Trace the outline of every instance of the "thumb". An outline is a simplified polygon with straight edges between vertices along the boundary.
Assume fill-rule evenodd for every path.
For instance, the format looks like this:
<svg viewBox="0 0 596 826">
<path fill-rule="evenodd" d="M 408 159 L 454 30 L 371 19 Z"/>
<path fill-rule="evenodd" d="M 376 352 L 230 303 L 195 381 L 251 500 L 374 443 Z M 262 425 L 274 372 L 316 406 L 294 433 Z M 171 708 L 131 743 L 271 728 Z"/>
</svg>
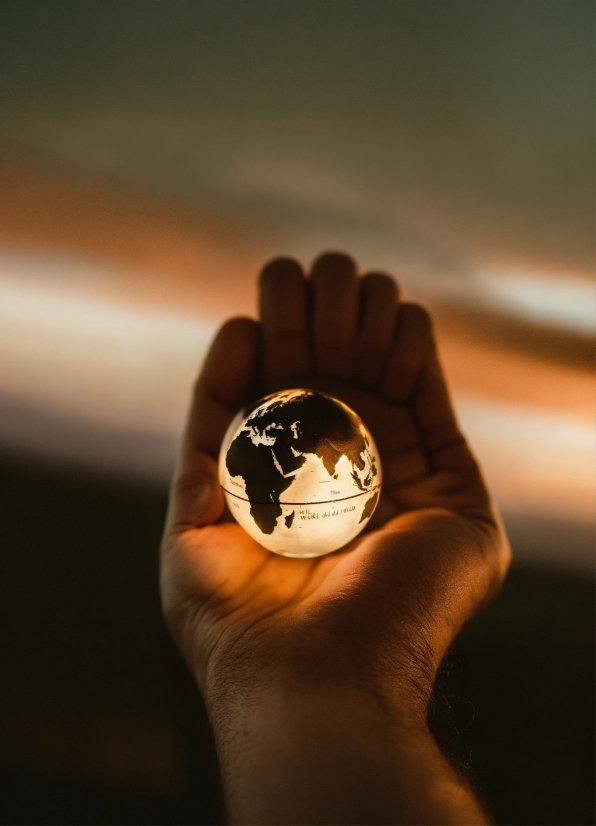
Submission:
<svg viewBox="0 0 596 826">
<path fill-rule="evenodd" d="M 168 513 L 166 521 L 166 533 L 179 533 L 191 527 L 201 527 L 216 522 L 222 515 L 224 508 L 224 501 L 218 478 L 217 464 L 211 456 L 197 451 L 193 461 L 186 461 L 175 475 L 172 483 Z"/>
</svg>

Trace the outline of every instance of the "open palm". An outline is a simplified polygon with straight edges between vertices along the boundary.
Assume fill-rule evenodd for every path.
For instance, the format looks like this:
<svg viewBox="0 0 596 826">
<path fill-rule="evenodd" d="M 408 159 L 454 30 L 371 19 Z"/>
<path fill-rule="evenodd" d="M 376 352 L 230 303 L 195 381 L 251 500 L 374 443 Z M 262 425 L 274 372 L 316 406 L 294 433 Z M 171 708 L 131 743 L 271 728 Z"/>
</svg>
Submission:
<svg viewBox="0 0 596 826">
<path fill-rule="evenodd" d="M 428 314 L 417 305 L 400 302 L 395 281 L 382 273 L 358 277 L 353 261 L 345 255 L 329 254 L 318 258 L 307 278 L 294 260 L 277 258 L 262 271 L 260 282 L 260 324 L 247 318 L 230 320 L 218 333 L 196 386 L 179 468 L 173 486 L 162 550 L 162 590 L 165 618 L 207 697 L 215 684 L 257 671 L 286 671 L 323 674 L 334 679 L 384 679 L 427 696 L 438 664 L 461 625 L 498 589 L 509 563 L 509 550 L 477 466 L 457 426 L 440 367 Z M 312 387 L 341 399 L 359 414 L 377 442 L 383 466 L 383 493 L 367 531 L 339 552 L 312 559 L 291 559 L 270 553 L 226 517 L 222 495 L 217 483 L 216 462 L 224 432 L 239 408 L 259 395 L 289 387 Z"/>
</svg>

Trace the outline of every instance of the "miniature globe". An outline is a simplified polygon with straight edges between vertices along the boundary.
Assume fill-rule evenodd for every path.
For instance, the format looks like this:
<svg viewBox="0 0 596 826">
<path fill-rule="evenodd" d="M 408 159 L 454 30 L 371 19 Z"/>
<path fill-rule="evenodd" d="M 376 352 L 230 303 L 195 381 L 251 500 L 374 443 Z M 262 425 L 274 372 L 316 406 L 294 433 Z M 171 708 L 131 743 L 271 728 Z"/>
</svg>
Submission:
<svg viewBox="0 0 596 826">
<path fill-rule="evenodd" d="M 378 502 L 381 484 L 381 464 L 372 436 L 360 418 L 344 403 L 328 395 L 308 389 L 293 389 L 272 394 L 239 413 L 230 426 L 224 439 L 219 458 L 219 479 L 230 511 L 241 526 L 258 542 L 275 553 L 295 557 L 312 557 L 329 553 L 343 546 L 357 536 L 370 520 Z"/>
</svg>

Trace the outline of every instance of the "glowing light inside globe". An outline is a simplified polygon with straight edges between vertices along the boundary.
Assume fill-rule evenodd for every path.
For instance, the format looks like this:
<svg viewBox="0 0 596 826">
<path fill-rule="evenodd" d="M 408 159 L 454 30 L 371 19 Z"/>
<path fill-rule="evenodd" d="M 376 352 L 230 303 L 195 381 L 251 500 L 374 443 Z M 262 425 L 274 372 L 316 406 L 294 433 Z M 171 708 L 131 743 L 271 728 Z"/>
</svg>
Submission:
<svg viewBox="0 0 596 826">
<path fill-rule="evenodd" d="M 381 464 L 376 446 L 370 433 L 360 418 L 344 403 L 325 394 L 306 389 L 294 389 L 272 394 L 239 413 L 230 426 L 223 441 L 219 459 L 219 478 L 230 511 L 240 525 L 258 542 L 275 553 L 295 557 L 312 557 L 329 553 L 345 545 L 360 533 L 369 521 L 379 500 L 381 484 Z"/>
</svg>

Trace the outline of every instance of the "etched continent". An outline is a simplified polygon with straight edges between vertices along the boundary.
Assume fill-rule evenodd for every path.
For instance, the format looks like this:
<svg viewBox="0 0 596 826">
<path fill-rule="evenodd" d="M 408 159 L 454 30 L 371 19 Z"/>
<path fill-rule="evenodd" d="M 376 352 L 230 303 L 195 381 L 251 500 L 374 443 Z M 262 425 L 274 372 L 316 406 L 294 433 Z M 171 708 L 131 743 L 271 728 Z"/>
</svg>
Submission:
<svg viewBox="0 0 596 826">
<path fill-rule="evenodd" d="M 370 471 L 362 481 L 355 470 L 363 471 L 367 465 L 362 455 L 368 455 L 369 442 L 362 430 L 356 417 L 348 410 L 329 397 L 313 391 L 307 391 L 299 395 L 284 396 L 253 408 L 242 429 L 230 444 L 226 457 L 227 469 L 231 476 L 240 477 L 244 480 L 251 516 L 264 534 L 272 534 L 282 513 L 279 496 L 293 483 L 296 474 L 304 464 L 306 454 L 314 454 L 319 457 L 331 478 L 337 478 L 336 466 L 341 456 L 346 456 L 354 469 L 352 476 L 358 491 L 366 492 L 372 485 L 377 472 L 371 456 Z M 373 511 L 376 499 L 366 501 L 365 510 Z M 285 525 L 290 529 L 294 517 L 294 512 L 285 518 Z"/>
</svg>

